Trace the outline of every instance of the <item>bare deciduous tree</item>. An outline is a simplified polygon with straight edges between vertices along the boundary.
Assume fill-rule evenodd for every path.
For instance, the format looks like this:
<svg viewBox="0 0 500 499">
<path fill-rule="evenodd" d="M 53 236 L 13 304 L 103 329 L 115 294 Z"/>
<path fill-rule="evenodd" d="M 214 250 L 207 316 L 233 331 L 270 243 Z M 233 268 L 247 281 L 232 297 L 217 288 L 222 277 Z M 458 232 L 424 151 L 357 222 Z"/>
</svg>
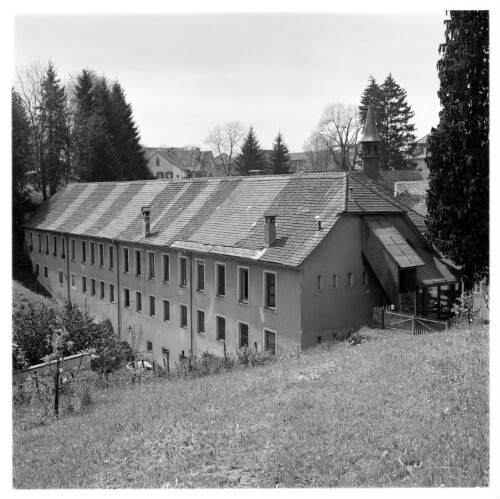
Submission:
<svg viewBox="0 0 500 499">
<path fill-rule="evenodd" d="M 205 142 L 208 145 L 212 148 L 214 154 L 218 155 L 224 171 L 224 175 L 230 175 L 239 144 L 245 135 L 245 131 L 242 125 L 237 121 L 235 122 L 228 122 L 223 125 L 218 125 L 211 129 Z"/>
<path fill-rule="evenodd" d="M 345 104 L 338 101 L 328 105 L 324 110 L 315 133 L 319 139 L 323 142 L 324 147 L 329 150 L 336 164 L 343 170 L 353 170 L 357 160 L 360 134 L 362 131 L 362 125 L 359 117 L 358 108 L 352 104 Z"/>
</svg>

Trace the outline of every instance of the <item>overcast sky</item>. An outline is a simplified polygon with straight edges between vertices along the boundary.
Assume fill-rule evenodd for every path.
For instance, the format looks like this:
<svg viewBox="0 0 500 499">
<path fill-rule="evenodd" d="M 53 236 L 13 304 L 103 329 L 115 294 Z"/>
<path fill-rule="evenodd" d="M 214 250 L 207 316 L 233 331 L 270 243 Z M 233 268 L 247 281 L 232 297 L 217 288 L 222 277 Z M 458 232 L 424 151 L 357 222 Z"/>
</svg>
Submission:
<svg viewBox="0 0 500 499">
<path fill-rule="evenodd" d="M 380 84 L 390 72 L 408 94 L 407 98 L 414 111 L 418 137 L 425 135 L 438 123 L 439 101 L 437 95 L 439 84 L 436 67 L 439 44 L 443 42 L 445 11 L 440 9 L 434 12 L 391 14 L 330 13 L 324 14 L 218 14 L 79 15 L 24 15 L 15 17 L 15 65 L 24 66 L 35 60 L 45 62 L 51 58 L 63 80 L 87 67 L 121 83 L 132 106 L 143 144 L 149 146 L 166 144 L 170 146 L 198 145 L 204 148 L 208 130 L 215 125 L 238 120 L 247 128 L 252 123 L 263 148 L 270 148 L 279 129 L 291 151 L 301 151 L 305 140 L 311 133 L 326 105 L 335 101 L 357 104 L 371 74 Z"/>
</svg>

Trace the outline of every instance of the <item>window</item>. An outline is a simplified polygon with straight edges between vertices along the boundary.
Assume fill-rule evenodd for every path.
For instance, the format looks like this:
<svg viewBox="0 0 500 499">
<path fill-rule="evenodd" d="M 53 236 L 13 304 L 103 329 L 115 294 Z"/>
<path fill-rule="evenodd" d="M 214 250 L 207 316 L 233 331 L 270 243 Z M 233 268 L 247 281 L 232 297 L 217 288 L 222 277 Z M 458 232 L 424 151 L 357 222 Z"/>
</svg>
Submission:
<svg viewBox="0 0 500 499">
<path fill-rule="evenodd" d="M 72 289 L 76 289 L 76 276 L 75 274 L 71 274 L 71 285 Z"/>
<path fill-rule="evenodd" d="M 265 308 L 272 309 L 276 309 L 276 274 L 273 272 L 264 272 L 264 287 L 265 285 L 264 292 L 265 293 L 264 300 L 264 304 Z"/>
<path fill-rule="evenodd" d="M 99 284 L 100 286 L 100 299 L 103 300 L 105 299 L 105 283 L 102 281 L 101 280 Z"/>
<path fill-rule="evenodd" d="M 46 266 L 44 266 L 44 277 L 47 278 L 48 278 L 48 267 Z"/>
<path fill-rule="evenodd" d="M 39 234 L 37 235 L 38 249 L 38 253 L 41 253 L 42 251 L 41 239 L 41 235 Z"/>
<path fill-rule="evenodd" d="M 95 265 L 95 244 L 96 243 L 92 242 L 90 244 L 90 263 L 91 265 Z"/>
<path fill-rule="evenodd" d="M 147 341 L 147 343 L 146 350 L 148 351 L 152 351 L 153 349 L 153 343 L 151 341 Z"/>
<path fill-rule="evenodd" d="M 180 326 L 184 328 L 188 327 L 187 326 L 187 307 L 188 306 L 180 304 Z"/>
<path fill-rule="evenodd" d="M 57 256 L 57 237 L 55 236 L 53 236 L 53 256 Z"/>
<path fill-rule="evenodd" d="M 276 333 L 273 331 L 269 331 L 271 330 L 264 329 L 264 346 L 265 350 L 275 355 L 276 353 Z"/>
<path fill-rule="evenodd" d="M 205 265 L 203 260 L 197 260 L 196 263 L 196 290 L 199 292 L 204 292 L 205 290 Z"/>
<path fill-rule="evenodd" d="M 322 276 L 320 275 L 318 275 L 317 280 L 317 285 L 318 289 L 322 289 Z"/>
<path fill-rule="evenodd" d="M 102 267 L 104 266 L 104 245 L 101 243 L 98 244 L 99 266 Z"/>
<path fill-rule="evenodd" d="M 205 333 L 205 315 L 204 311 L 201 310 L 197 310 L 197 332 L 200 333 Z"/>
<path fill-rule="evenodd" d="M 148 252 L 148 278 L 150 279 L 154 279 L 155 277 L 155 253 L 153 252 Z"/>
<path fill-rule="evenodd" d="M 59 271 L 59 282 L 62 286 L 64 278 L 63 273 L 62 271 Z"/>
<path fill-rule="evenodd" d="M 248 340 L 249 332 L 249 328 L 248 324 L 243 323 L 239 323 L 239 348 L 241 348 L 248 347 L 249 343 Z"/>
<path fill-rule="evenodd" d="M 170 321 L 170 302 L 167 300 L 163 300 L 163 321 L 167 322 Z"/>
<path fill-rule="evenodd" d="M 242 267 L 238 267 L 238 301 L 244 303 L 248 303 L 248 287 L 249 269 Z"/>
<path fill-rule="evenodd" d="M 82 258 L 82 263 L 86 263 L 87 259 L 86 254 L 86 242 L 84 241 L 81 242 Z"/>
<path fill-rule="evenodd" d="M 65 240 L 62 236 L 61 239 L 61 258 L 65 259 Z"/>
<path fill-rule="evenodd" d="M 182 287 L 186 287 L 187 285 L 187 258 L 183 257 L 179 257 L 179 286 Z"/>
<path fill-rule="evenodd" d="M 367 272 L 365 272 L 367 271 L 363 272 L 363 285 L 366 286 L 367 284 Z"/>
<path fill-rule="evenodd" d="M 124 288 L 124 306 L 125 308 L 129 308 L 130 306 L 130 290 L 126 288 Z"/>
<path fill-rule="evenodd" d="M 226 293 L 225 265 L 223 264 L 217 263 L 216 266 L 216 284 L 217 296 L 224 297 L 225 297 Z"/>
<path fill-rule="evenodd" d="M 114 284 L 109 283 L 109 301 L 110 303 L 114 303 L 115 300 L 114 295 Z"/>
<path fill-rule="evenodd" d="M 151 317 L 155 317 L 155 305 L 156 305 L 155 301 L 155 297 L 150 295 L 149 298 L 149 316 Z"/>
<path fill-rule="evenodd" d="M 332 287 L 335 288 L 337 287 L 337 275 L 334 274 L 332 280 Z"/>
<path fill-rule="evenodd" d="M 111 245 L 109 245 L 108 248 L 108 259 L 109 269 L 113 269 L 114 267 L 114 247 Z"/>
<path fill-rule="evenodd" d="M 93 298 L 96 294 L 96 283 L 95 279 L 91 278 L 91 296 L 93 296 Z"/>
<path fill-rule="evenodd" d="M 49 237 L 50 236 L 46 235 L 46 250 L 45 252 L 48 256 L 49 252 Z"/>
<path fill-rule="evenodd" d="M 136 309 L 138 312 L 142 312 L 142 296 L 141 292 L 137 292 L 136 290 Z"/>
<path fill-rule="evenodd" d="M 141 250 L 135 250 L 135 272 L 136 276 L 141 276 L 142 271 L 141 268 Z"/>
<path fill-rule="evenodd" d="M 75 240 L 73 239 L 70 240 L 71 246 L 71 258 L 74 262 L 75 258 L 75 253 L 76 255 L 75 246 Z"/>
<path fill-rule="evenodd" d="M 129 252 L 128 248 L 123 247 L 123 272 L 125 273 L 129 273 Z"/>
<path fill-rule="evenodd" d="M 156 158 L 156 165 L 157 167 L 160 166 L 160 161 L 158 155 Z"/>
<path fill-rule="evenodd" d="M 226 322 L 225 318 L 220 316 L 216 316 L 216 327 L 217 335 L 216 339 L 218 340 L 225 341 L 225 330 Z"/>
<path fill-rule="evenodd" d="M 170 282 L 170 262 L 169 255 L 167 254 L 162 254 L 162 281 L 166 283 Z"/>
<path fill-rule="evenodd" d="M 348 285 L 349 287 L 353 287 L 353 275 L 352 273 L 348 273 Z"/>
<path fill-rule="evenodd" d="M 82 293 L 87 293 L 87 281 L 86 276 L 82 276 L 81 281 L 82 279 Z"/>
</svg>

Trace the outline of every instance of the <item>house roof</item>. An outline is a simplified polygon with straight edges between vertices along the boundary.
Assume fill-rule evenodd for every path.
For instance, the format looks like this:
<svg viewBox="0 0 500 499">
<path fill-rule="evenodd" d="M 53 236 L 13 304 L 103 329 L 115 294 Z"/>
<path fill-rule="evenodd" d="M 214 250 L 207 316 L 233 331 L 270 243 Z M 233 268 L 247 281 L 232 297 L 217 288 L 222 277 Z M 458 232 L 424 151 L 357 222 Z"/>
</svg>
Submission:
<svg viewBox="0 0 500 499">
<path fill-rule="evenodd" d="M 414 268 L 425 264 L 416 252 L 393 225 L 384 217 L 367 217 L 365 220 L 366 224 L 386 249 L 390 255 L 401 269 L 410 268 Z"/>
<path fill-rule="evenodd" d="M 423 178 L 420 172 L 415 170 L 380 170 L 380 176 L 385 183 L 389 184 L 393 184 L 396 182 L 407 182 L 422 181 Z"/>
<path fill-rule="evenodd" d="M 379 191 L 351 173 L 341 172 L 271 176 L 204 178 L 166 181 L 162 180 L 126 182 L 80 183 L 67 186 L 41 206 L 25 226 L 31 228 L 90 237 L 113 239 L 125 242 L 191 249 L 208 253 L 227 254 L 295 267 L 301 264 L 335 224 L 343 213 L 401 213 L 405 211 L 393 197 Z M 264 215 L 267 211 L 277 214 L 277 240 L 268 248 L 264 248 Z M 151 206 L 151 237 L 143 238 L 142 206 Z M 318 220 L 322 221 L 322 230 L 318 230 Z"/>
<path fill-rule="evenodd" d="M 452 267 L 441 261 L 438 256 L 422 249 L 416 248 L 417 253 L 426 265 L 417 269 L 416 278 L 421 285 L 428 286 L 432 286 L 440 284 L 455 283 L 459 280 L 453 273 Z"/>
</svg>

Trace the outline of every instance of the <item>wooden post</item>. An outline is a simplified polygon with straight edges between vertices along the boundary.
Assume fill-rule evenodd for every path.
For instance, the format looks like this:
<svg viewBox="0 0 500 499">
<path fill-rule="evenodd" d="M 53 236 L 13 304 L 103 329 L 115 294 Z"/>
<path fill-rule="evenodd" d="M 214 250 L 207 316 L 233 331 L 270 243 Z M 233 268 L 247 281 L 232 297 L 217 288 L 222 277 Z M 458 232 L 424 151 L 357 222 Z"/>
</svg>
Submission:
<svg viewBox="0 0 500 499">
<path fill-rule="evenodd" d="M 383 306 L 381 309 L 381 329 L 385 329 L 385 309 Z"/>
<path fill-rule="evenodd" d="M 411 319 L 411 331 L 412 337 L 415 333 L 415 316 L 413 315 Z"/>
</svg>

